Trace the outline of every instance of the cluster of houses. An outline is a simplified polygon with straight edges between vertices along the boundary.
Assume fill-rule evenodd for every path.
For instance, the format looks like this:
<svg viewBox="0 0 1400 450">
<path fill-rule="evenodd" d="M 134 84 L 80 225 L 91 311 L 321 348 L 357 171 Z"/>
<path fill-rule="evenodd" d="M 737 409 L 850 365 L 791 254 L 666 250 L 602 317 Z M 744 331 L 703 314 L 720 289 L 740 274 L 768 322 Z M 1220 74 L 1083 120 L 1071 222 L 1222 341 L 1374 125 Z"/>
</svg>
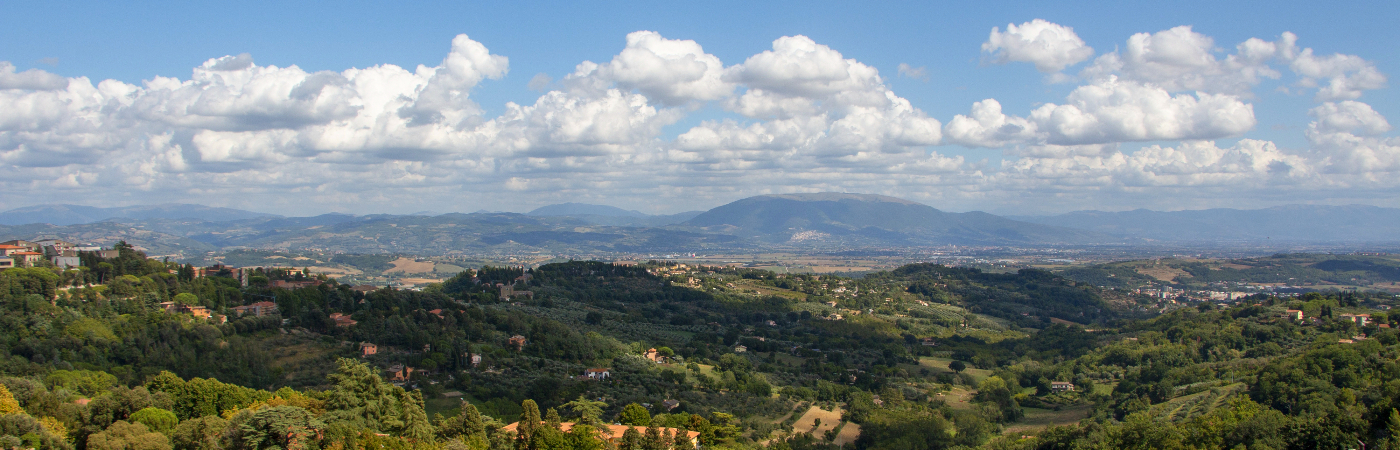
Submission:
<svg viewBox="0 0 1400 450">
<path fill-rule="evenodd" d="M 181 305 L 174 302 L 167 301 L 159 304 L 161 308 L 167 312 L 174 313 L 187 313 L 197 318 L 206 319 L 210 318 L 212 314 L 206 307 L 200 306 Z"/>
<path fill-rule="evenodd" d="M 15 267 L 18 265 L 33 266 L 46 259 L 57 267 L 67 269 L 81 266 L 79 252 L 93 252 L 104 258 L 115 258 L 118 254 L 117 250 L 109 249 L 105 250 L 98 246 L 89 244 L 77 244 L 57 239 L 45 239 L 36 241 L 12 240 L 0 243 L 0 269 Z"/>
<path fill-rule="evenodd" d="M 278 308 L 275 302 L 267 301 L 263 301 L 244 306 L 233 307 L 232 310 L 239 315 L 249 315 L 257 317 L 270 316 L 278 314 Z"/>
<path fill-rule="evenodd" d="M 1355 314 L 1345 313 L 1336 315 L 1337 319 L 1350 321 L 1354 323 L 1359 327 L 1364 327 L 1373 320 L 1371 314 Z M 1307 318 L 1302 310 L 1297 310 L 1289 309 L 1284 313 L 1283 317 L 1300 322 L 1306 322 Z M 1367 339 L 1366 334 L 1359 334 L 1349 338 L 1342 338 L 1338 340 L 1339 343 L 1352 344 Z M 1391 328 L 1390 324 L 1382 323 L 1376 326 L 1380 328 Z M 1318 317 L 1314 317 L 1310 319 L 1313 324 L 1319 322 Z"/>
<path fill-rule="evenodd" d="M 275 302 L 267 301 L 262 301 L 248 305 L 232 307 L 231 310 L 235 316 L 250 316 L 254 317 L 275 316 L 278 314 L 278 307 Z M 165 312 L 175 313 L 183 313 L 190 314 L 197 318 L 208 319 L 214 316 L 213 312 L 203 306 L 197 306 L 178 304 L 174 302 L 169 301 L 158 304 Z M 227 317 L 219 316 L 220 320 L 227 321 Z"/>
<path fill-rule="evenodd" d="M 180 304 L 172 301 L 160 302 L 158 307 L 167 312 L 189 314 L 196 318 L 203 319 L 208 319 L 215 317 L 223 322 L 227 322 L 228 316 L 217 315 L 206 307 Z M 234 316 L 251 316 L 255 317 L 274 316 L 278 314 L 278 308 L 275 303 L 268 301 L 264 301 L 231 308 Z"/>
<path fill-rule="evenodd" d="M 1345 313 L 1336 315 L 1336 319 L 1350 321 L 1354 323 L 1359 327 L 1364 327 L 1373 320 L 1371 314 L 1355 314 Z M 1283 317 L 1296 321 L 1303 322 L 1308 319 L 1305 315 L 1304 311 L 1289 309 L 1284 313 Z M 1381 328 L 1390 328 L 1389 324 L 1383 323 L 1376 325 Z M 1311 321 L 1315 323 L 1319 321 L 1318 317 L 1313 317 Z"/>
</svg>

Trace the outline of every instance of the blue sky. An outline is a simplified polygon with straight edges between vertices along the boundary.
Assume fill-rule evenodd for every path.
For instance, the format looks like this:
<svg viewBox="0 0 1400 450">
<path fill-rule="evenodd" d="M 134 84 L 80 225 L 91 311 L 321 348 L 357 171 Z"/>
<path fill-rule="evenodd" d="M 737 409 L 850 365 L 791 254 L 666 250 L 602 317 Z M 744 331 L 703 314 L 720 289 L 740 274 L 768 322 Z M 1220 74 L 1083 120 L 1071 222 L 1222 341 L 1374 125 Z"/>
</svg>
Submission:
<svg viewBox="0 0 1400 450">
<path fill-rule="evenodd" d="M 41 203 L 128 204 L 189 200 L 279 213 L 522 210 L 561 201 L 601 203 L 658 213 L 709 207 L 759 193 L 834 190 L 890 194 L 951 210 L 1041 214 L 1081 209 L 1255 207 L 1294 202 L 1396 206 L 1400 145 L 1386 119 L 1400 114 L 1400 100 L 1386 78 L 1400 70 L 1394 3 L 1327 4 L 1295 2 L 1263 6 L 1220 2 L 1144 2 L 959 4 L 823 2 L 738 2 L 659 5 L 652 2 L 471 4 L 423 2 L 387 7 L 372 3 L 200 3 L 12 2 L 0 6 L 0 61 L 8 61 L 12 72 L 88 78 L 93 93 L 68 85 L 66 95 L 97 102 L 79 108 L 50 85 L 16 84 L 0 91 L 0 101 L 14 105 L 8 122 L 0 115 L 1 207 Z M 1105 54 L 1125 55 L 1131 36 L 1183 26 L 1214 43 L 1208 51 L 1220 63 L 1249 38 L 1278 43 L 1286 31 L 1321 60 L 1338 53 L 1383 78 L 1329 97 L 1303 81 L 1295 54 L 1248 67 L 1278 72 L 1240 85 L 1221 81 L 1243 68 L 1210 67 L 1203 83 L 1159 64 L 1086 73 Z M 246 53 L 257 68 L 297 66 L 302 73 L 262 74 L 288 90 L 316 72 L 329 71 L 351 81 L 342 110 L 294 111 L 284 103 L 234 103 L 216 113 L 195 113 L 169 85 L 159 96 L 147 82 L 158 76 L 194 83 L 192 70 L 215 58 Z M 1235 126 L 1205 126 L 1159 133 L 1106 130 L 1092 136 L 1058 133 L 1072 126 L 1031 112 L 1045 105 L 1072 105 L 1071 95 L 1093 86 L 1111 86 L 1121 95 L 1207 96 L 1227 96 L 1190 110 L 1213 119 L 1251 109 Z M 375 132 L 362 104 L 370 86 L 346 71 L 391 64 L 407 72 L 440 66 L 461 34 L 506 62 L 455 79 L 450 104 L 419 100 L 428 78 L 394 84 L 423 116 L 381 136 L 340 142 L 326 137 Z M 652 30 L 663 40 L 692 41 L 727 70 L 725 85 L 702 95 L 676 95 L 636 65 L 569 77 L 582 62 L 616 63 L 632 32 Z M 829 51 L 879 73 L 817 94 L 789 74 L 739 68 L 751 57 L 776 50 L 775 39 L 799 36 L 817 47 L 812 58 Z M 1068 30 L 1093 52 L 1049 74 L 1006 48 L 983 49 L 993 27 L 1003 32 L 1036 19 Z M 1010 124 L 1025 118 L 1038 132 L 995 138 L 950 134 L 951 122 L 984 99 L 996 99 Z M 743 112 L 736 104 L 758 89 L 807 107 Z M 844 118 L 865 120 L 854 140 L 835 139 Z M 1324 87 L 1335 73 L 1356 83 L 1359 71 L 1335 68 L 1311 81 Z M 618 108 L 570 123 L 589 104 Z M 890 105 L 867 103 L 883 92 L 893 94 Z M 909 134 L 912 128 L 941 129 L 941 136 Z M 107 78 L 131 87 L 101 92 Z M 541 90 L 529 86 L 541 74 L 553 81 Z M 911 120 L 896 131 L 871 127 Z M 81 130 L 70 125 L 79 119 L 99 124 Z M 430 115 L 441 131 L 422 132 Z M 1138 156 L 1139 148 L 1155 145 L 1162 151 Z M 901 76 L 901 63 L 923 75 Z M 318 105 L 333 108 L 324 89 Z M 854 104 L 836 97 L 866 95 Z M 1126 100 L 1141 109 L 1163 106 Z M 43 110 L 62 102 L 70 111 Z M 229 91 L 251 96 L 247 85 Z"/>
</svg>

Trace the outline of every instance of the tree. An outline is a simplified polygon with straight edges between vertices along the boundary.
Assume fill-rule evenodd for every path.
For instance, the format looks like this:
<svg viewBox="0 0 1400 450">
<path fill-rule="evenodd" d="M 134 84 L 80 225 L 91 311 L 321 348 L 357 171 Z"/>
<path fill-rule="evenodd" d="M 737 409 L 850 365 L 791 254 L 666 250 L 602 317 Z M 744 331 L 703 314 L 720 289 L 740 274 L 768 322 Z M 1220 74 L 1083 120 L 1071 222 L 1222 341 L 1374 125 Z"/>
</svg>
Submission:
<svg viewBox="0 0 1400 450">
<path fill-rule="evenodd" d="M 276 406 L 261 409 L 252 414 L 251 418 L 239 426 L 245 448 L 256 450 L 288 450 L 312 448 L 312 440 L 327 426 L 304 408 L 293 406 Z"/>
<path fill-rule="evenodd" d="M 673 437 L 673 441 L 671 450 L 692 450 L 695 448 L 695 444 L 690 440 L 689 433 L 685 430 L 677 430 Z"/>
<path fill-rule="evenodd" d="M 546 412 L 544 419 L 545 425 L 550 428 L 560 430 L 561 428 L 562 419 L 555 408 L 549 408 Z"/>
<path fill-rule="evenodd" d="M 622 436 L 618 446 L 618 450 L 643 450 L 643 436 L 632 426 L 628 426 Z"/>
<path fill-rule="evenodd" d="M 959 374 L 966 369 L 967 365 L 963 362 L 958 360 L 953 360 L 955 361 L 950 362 L 948 366 L 950 370 L 954 372 Z"/>
<path fill-rule="evenodd" d="M 176 295 L 172 299 L 176 304 L 183 305 L 199 305 L 199 299 L 196 295 L 189 293 L 180 293 Z"/>
<path fill-rule="evenodd" d="M 351 359 L 341 358 L 338 362 L 338 370 L 328 376 L 334 385 L 328 392 L 326 404 L 327 412 L 325 416 L 327 422 L 342 422 L 355 427 L 385 432 L 422 441 L 432 439 L 433 430 L 423 409 L 423 401 L 420 393 L 416 391 L 410 393 L 401 388 L 385 382 L 365 364 Z"/>
<path fill-rule="evenodd" d="M 1392 448 L 1400 447 L 1400 411 L 1394 408 L 1391 409 L 1386 425 L 1386 429 L 1389 434 L 1389 438 Z"/>
<path fill-rule="evenodd" d="M 579 416 L 577 423 L 592 425 L 599 425 L 603 407 L 607 407 L 606 403 L 599 401 L 592 401 L 581 395 L 578 399 L 569 402 L 563 405 L 571 410 Z"/>
<path fill-rule="evenodd" d="M 700 433 L 698 437 L 700 444 L 707 445 L 713 444 L 716 439 L 713 425 L 705 418 L 697 414 L 692 414 L 686 429 Z"/>
<path fill-rule="evenodd" d="M 219 414 L 224 411 L 243 408 L 259 400 L 268 400 L 268 393 L 212 379 L 195 378 L 185 381 L 175 374 L 168 371 L 162 371 L 145 384 L 145 388 L 153 392 L 164 393 L 172 397 L 173 403 L 172 411 L 181 419 L 188 419 Z"/>
<path fill-rule="evenodd" d="M 90 402 L 88 408 L 89 414 L 87 423 L 99 427 L 105 427 L 118 420 L 125 420 L 132 414 L 147 407 L 155 407 L 170 410 L 172 403 L 170 394 L 162 392 L 151 393 L 146 387 L 127 388 L 122 386 L 116 386 L 111 389 L 108 394 L 97 397 Z"/>
<path fill-rule="evenodd" d="M 477 436 L 479 435 L 484 436 L 485 432 L 485 424 L 479 411 L 473 404 L 463 401 L 460 425 L 461 423 L 462 434 L 469 437 Z"/>
<path fill-rule="evenodd" d="M 174 450 L 221 450 L 220 440 L 229 426 L 229 422 L 217 416 L 207 416 L 185 420 L 179 423 L 170 435 Z"/>
<path fill-rule="evenodd" d="M 642 450 L 667 450 L 670 443 L 662 434 L 660 430 L 657 426 L 648 426 L 645 431 L 642 446 Z"/>
<path fill-rule="evenodd" d="M 1022 417 L 1023 413 L 1019 405 L 1013 397 L 1012 385 L 998 376 L 991 376 L 979 383 L 977 392 L 974 398 L 976 401 L 988 403 L 994 407 L 993 417 L 989 415 L 989 419 L 999 422 L 1009 422 L 1017 420 Z"/>
<path fill-rule="evenodd" d="M 598 432 L 596 428 L 591 425 L 576 423 L 565 436 L 565 443 L 567 447 L 573 450 L 603 450 L 604 447 L 603 442 L 598 439 Z"/>
<path fill-rule="evenodd" d="M 624 407 L 617 417 L 617 421 L 623 425 L 640 426 L 646 426 L 650 424 L 651 420 L 650 414 L 646 408 L 636 403 L 630 403 Z"/>
<path fill-rule="evenodd" d="M 23 412 L 18 402 L 9 390 L 2 384 L 0 384 L 0 415 L 13 414 Z"/>
<path fill-rule="evenodd" d="M 174 430 L 179 421 L 174 413 L 164 409 L 152 407 L 148 407 L 131 414 L 129 418 L 130 421 L 146 425 L 149 430 L 168 435 Z"/>
<path fill-rule="evenodd" d="M 535 432 L 540 426 L 541 418 L 538 406 L 534 400 L 527 399 L 522 402 L 522 412 L 519 419 L 517 427 L 517 438 L 515 446 L 515 450 L 536 450 L 533 440 Z"/>
<path fill-rule="evenodd" d="M 165 435 L 151 431 L 144 425 L 139 423 L 129 423 L 125 421 L 118 420 L 101 432 L 89 436 L 87 440 L 87 449 L 92 450 L 171 450 L 169 439 Z"/>
</svg>

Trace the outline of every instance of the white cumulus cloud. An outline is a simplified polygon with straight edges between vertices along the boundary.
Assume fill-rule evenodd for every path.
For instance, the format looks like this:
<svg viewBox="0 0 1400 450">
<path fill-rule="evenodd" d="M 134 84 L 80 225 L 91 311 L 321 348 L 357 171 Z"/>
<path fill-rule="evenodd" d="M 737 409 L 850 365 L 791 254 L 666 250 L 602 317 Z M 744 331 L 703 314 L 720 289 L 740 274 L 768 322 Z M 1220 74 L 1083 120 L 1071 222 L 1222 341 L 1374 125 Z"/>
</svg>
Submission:
<svg viewBox="0 0 1400 450">
<path fill-rule="evenodd" d="M 469 208 L 505 209 L 547 201 L 634 201 L 662 212 L 699 207 L 760 193 L 829 190 L 880 193 L 971 208 L 990 202 L 1024 202 L 1036 208 L 1168 193 L 1184 201 L 1317 194 L 1339 199 L 1400 188 L 1400 147 L 1385 116 L 1355 98 L 1386 83 L 1373 62 L 1351 55 L 1316 56 L 1288 32 L 1275 40 L 1249 39 L 1226 51 L 1187 26 L 1135 35 L 1119 50 L 1103 55 L 1081 73 L 1083 82 L 1064 98 L 1017 111 L 1017 104 L 986 97 L 944 124 L 894 91 L 876 68 L 802 35 L 780 37 L 767 49 L 728 66 L 693 41 L 670 39 L 651 31 L 632 32 L 615 55 L 601 63 L 582 61 L 557 82 L 540 73 L 530 82 L 534 100 L 483 109 L 472 94 L 509 74 L 509 60 L 464 35 L 453 38 L 442 61 L 407 68 L 388 64 L 321 72 L 259 64 L 248 53 L 208 59 L 184 78 L 156 77 L 137 83 L 61 76 L 0 61 L 0 203 L 18 205 L 44 201 L 111 203 L 195 201 L 294 214 L 329 211 L 454 209 L 461 198 L 484 199 Z M 1282 82 L 1317 89 L 1304 149 L 1285 148 L 1257 138 L 1219 145 L 1213 140 L 1247 136 L 1256 124 L 1250 91 L 1282 70 L 1298 77 Z M 1038 20 L 994 31 L 984 49 L 995 62 L 1026 61 L 1055 74 L 1094 55 L 1070 28 Z M 936 147 L 941 144 L 1001 149 L 1002 163 Z M 927 71 L 903 64 L 898 76 L 927 79 Z M 722 116 L 686 122 L 697 110 Z"/>
<path fill-rule="evenodd" d="M 1370 180 L 1377 181 L 1393 178 L 1395 172 L 1400 172 L 1400 139 L 1376 136 L 1391 130 L 1391 126 L 1386 119 L 1367 104 L 1354 101 L 1344 101 L 1338 103 L 1326 102 L 1312 109 L 1309 113 L 1315 120 L 1308 125 L 1307 136 L 1314 149 L 1316 157 L 1321 159 L 1319 165 L 1330 173 L 1349 174 Z"/>
<path fill-rule="evenodd" d="M 1190 26 L 1180 26 L 1154 33 L 1138 33 L 1130 37 L 1122 50 L 1101 56 L 1081 74 L 1092 79 L 1112 76 L 1157 85 L 1169 91 L 1200 91 L 1248 96 L 1252 89 L 1264 79 L 1277 79 L 1281 74 L 1268 64 L 1285 52 L 1291 43 L 1289 34 L 1276 43 L 1252 37 L 1236 46 L 1236 53 L 1217 59 L 1214 38 L 1195 32 Z"/>
<path fill-rule="evenodd" d="M 1161 88 L 1151 85 L 1110 78 L 1097 83 L 1076 88 L 1067 98 L 1065 104 L 1047 104 L 1033 110 L 1030 118 L 1046 136 L 1046 142 L 1054 144 L 1088 144 L 1110 142 L 1187 139 L 1191 140 L 1210 139 L 1239 135 L 1256 125 L 1252 106 L 1230 95 L 1201 93 L 1173 95 Z"/>
<path fill-rule="evenodd" d="M 1011 144 L 1035 141 L 1037 137 L 1037 125 L 1027 119 L 1003 114 L 1001 104 L 993 99 L 986 99 L 973 104 L 970 116 L 958 115 L 948 122 L 944 129 L 944 134 L 950 143 L 976 147 L 1000 147 Z"/>
<path fill-rule="evenodd" d="M 938 144 L 942 138 L 941 124 L 891 91 L 874 68 L 843 56 L 840 52 L 802 36 L 786 36 L 773 41 L 772 49 L 750 57 L 743 63 L 726 69 L 725 79 L 747 88 L 743 93 L 726 101 L 727 108 L 754 121 L 746 123 L 730 120 L 706 122 L 680 135 L 675 143 L 678 150 L 702 154 L 685 158 L 691 165 L 701 161 L 722 165 L 738 160 L 758 164 L 773 164 L 780 159 L 790 164 L 887 165 L 885 154 L 900 154 L 916 147 Z"/>
<path fill-rule="evenodd" d="M 1090 47 L 1069 27 L 1039 19 L 1035 19 L 1020 25 L 1008 24 L 1004 33 L 997 26 L 992 29 L 987 41 L 982 44 L 981 48 L 995 63 L 1002 64 L 1013 61 L 1032 63 L 1041 73 L 1054 73 L 1088 59 L 1094 54 L 1094 50 Z"/>
<path fill-rule="evenodd" d="M 1316 56 L 1311 48 L 1299 50 L 1295 48 L 1287 49 L 1292 54 L 1297 54 L 1291 58 L 1290 67 L 1295 73 L 1303 77 L 1299 84 L 1306 87 L 1318 86 L 1318 91 L 1315 97 L 1318 101 L 1328 101 L 1354 99 L 1359 98 L 1364 90 L 1378 89 L 1385 86 L 1387 81 L 1386 76 L 1376 69 L 1373 63 L 1358 56 L 1337 53 L 1327 56 Z M 1319 87 L 1318 82 L 1326 83 Z"/>
<path fill-rule="evenodd" d="M 37 69 L 30 69 L 23 72 L 17 72 L 17 68 L 11 63 L 6 61 L 0 61 L 0 89 L 45 90 L 57 90 L 65 88 L 68 84 L 68 80 L 58 75 Z"/>
<path fill-rule="evenodd" d="M 658 33 L 650 31 L 639 31 L 628 34 L 626 47 L 608 63 L 597 66 L 596 77 L 612 82 L 625 89 L 636 89 L 648 98 L 670 104 L 677 104 L 695 100 L 716 100 L 728 96 L 735 87 L 722 80 L 724 66 L 717 56 L 705 53 L 702 47 L 694 41 L 666 39 Z"/>
<path fill-rule="evenodd" d="M 944 130 L 950 143 L 976 147 L 999 147 L 1015 144 L 1079 145 L 1161 140 L 1203 140 L 1242 135 L 1256 125 L 1252 106 L 1230 95 L 1199 92 L 1195 94 L 1174 94 L 1154 85 L 1110 77 L 1077 88 L 1069 94 L 1063 104 L 1048 103 L 1034 109 L 1024 118 L 1003 114 L 1001 104 L 992 98 L 975 103 L 969 116 L 956 115 Z"/>
</svg>

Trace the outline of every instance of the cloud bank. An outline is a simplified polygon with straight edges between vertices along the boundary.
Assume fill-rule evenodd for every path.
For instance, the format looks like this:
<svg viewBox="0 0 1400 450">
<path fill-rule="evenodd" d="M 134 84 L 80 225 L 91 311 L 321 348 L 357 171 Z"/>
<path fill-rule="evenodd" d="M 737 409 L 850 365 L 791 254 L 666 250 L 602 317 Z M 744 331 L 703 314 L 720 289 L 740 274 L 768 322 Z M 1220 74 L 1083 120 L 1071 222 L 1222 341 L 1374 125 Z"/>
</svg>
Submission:
<svg viewBox="0 0 1400 450">
<path fill-rule="evenodd" d="M 509 59 L 460 34 L 437 65 L 406 68 L 388 64 L 333 72 L 260 65 L 247 53 L 208 59 L 185 79 L 156 77 L 137 84 L 57 75 L 0 61 L 0 200 L 12 207 L 48 201 L 97 204 L 191 201 L 286 213 L 501 209 L 565 200 L 623 204 L 659 212 L 704 208 L 736 197 L 763 193 L 830 190 L 882 193 L 965 209 L 984 209 L 989 201 L 1009 207 L 1080 209 L 1100 203 L 1146 201 L 1164 196 L 1213 204 L 1278 196 L 1374 201 L 1399 186 L 1400 144 L 1386 119 L 1359 98 L 1387 82 L 1372 62 L 1351 54 L 1317 55 L 1286 31 L 1274 40 L 1248 39 L 1227 52 L 1188 26 L 1130 36 L 1118 50 L 1098 55 L 1069 27 L 1038 19 L 993 30 L 980 50 L 995 64 L 1030 63 L 1052 82 L 1078 82 L 1064 98 L 1012 112 L 994 97 L 973 103 L 966 114 L 939 121 L 896 93 L 879 70 L 805 36 L 783 36 L 768 49 L 729 66 L 697 43 L 642 30 L 627 35 L 623 46 L 608 62 L 583 61 L 558 80 L 536 73 L 529 87 L 542 92 L 532 104 L 507 103 L 499 115 L 487 115 L 471 94 L 509 74 Z M 1285 89 L 1314 99 L 1304 148 L 1291 149 L 1258 139 L 1239 139 L 1256 127 L 1254 91 L 1266 79 L 1287 83 Z M 1000 164 L 963 156 L 954 146 L 1002 154 Z M 927 80 L 927 72 L 901 63 L 896 75 Z M 705 120 L 686 121 L 701 110 L 712 111 Z M 1065 70 L 1089 62 L 1074 76 Z"/>
</svg>

